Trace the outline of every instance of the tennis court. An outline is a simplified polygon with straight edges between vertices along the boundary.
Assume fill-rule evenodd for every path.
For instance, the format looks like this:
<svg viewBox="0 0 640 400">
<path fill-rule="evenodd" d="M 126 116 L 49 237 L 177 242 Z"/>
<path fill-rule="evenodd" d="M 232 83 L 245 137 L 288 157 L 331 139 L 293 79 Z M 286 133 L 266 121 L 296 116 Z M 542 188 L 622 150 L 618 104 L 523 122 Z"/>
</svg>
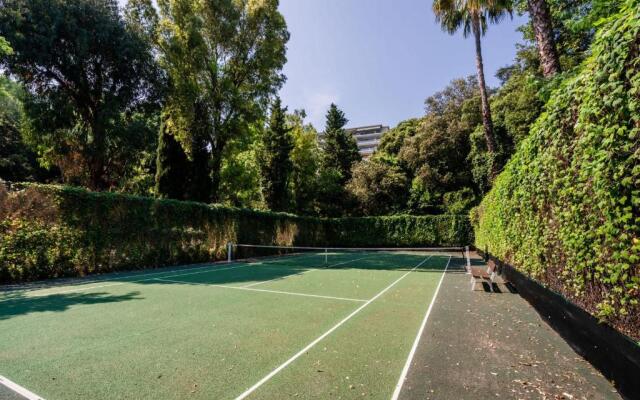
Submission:
<svg viewBox="0 0 640 400">
<path fill-rule="evenodd" d="M 287 397 L 312 398 L 394 398 L 405 375 L 415 341 L 426 320 L 446 270 L 464 262 L 462 249 L 366 250 L 308 249 L 275 256 L 264 250 L 259 257 L 223 263 L 104 276 L 41 287 L 36 286 L 0 292 L 0 374 L 6 379 L 4 386 L 28 398 L 63 399 L 114 398 L 275 399 Z"/>
</svg>

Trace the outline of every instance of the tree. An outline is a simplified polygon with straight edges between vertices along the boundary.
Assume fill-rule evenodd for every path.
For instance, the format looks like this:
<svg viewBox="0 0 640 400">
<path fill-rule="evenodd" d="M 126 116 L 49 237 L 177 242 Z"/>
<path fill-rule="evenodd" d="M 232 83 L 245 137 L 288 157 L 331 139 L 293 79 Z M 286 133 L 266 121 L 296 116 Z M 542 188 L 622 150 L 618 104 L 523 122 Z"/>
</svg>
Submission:
<svg viewBox="0 0 640 400">
<path fill-rule="evenodd" d="M 223 204 L 239 207 L 259 209 L 266 209 L 262 185 L 262 172 L 259 160 L 262 149 L 262 139 L 267 129 L 263 121 L 259 120 L 249 126 L 247 131 L 233 137 L 226 146 L 223 157 L 221 173 L 221 181 L 219 201 Z"/>
<path fill-rule="evenodd" d="M 534 31 L 542 68 L 543 76 L 548 77 L 553 76 L 561 71 L 560 61 L 559 58 L 553 33 L 553 26 L 549 8 L 546 0 L 528 0 L 528 8 L 531 19 L 532 26 Z"/>
<path fill-rule="evenodd" d="M 35 154 L 26 146 L 22 139 L 20 125 L 24 115 L 22 100 L 24 96 L 24 90 L 20 84 L 5 76 L 0 73 L 0 179 L 11 181 L 28 181 L 39 180 L 49 177 L 38 165 Z M 0 57 L 11 55 L 13 51 L 6 40 L 0 36 Z"/>
<path fill-rule="evenodd" d="M 351 134 L 346 131 L 344 127 L 348 121 L 345 116 L 344 112 L 339 109 L 336 105 L 332 103 L 327 113 L 323 147 L 323 167 L 326 169 L 335 169 L 340 175 L 340 183 L 345 184 L 351 177 L 351 170 L 354 163 L 361 160 L 356 141 Z"/>
<path fill-rule="evenodd" d="M 173 134 L 193 162 L 190 199 L 202 201 L 218 201 L 220 197 L 221 171 L 226 146 L 236 136 L 244 134 L 250 124 L 262 118 L 268 105 L 269 98 L 282 84 L 284 80 L 281 70 L 286 60 L 286 44 L 289 36 L 283 16 L 278 13 L 278 0 L 158 0 L 156 9 L 150 0 L 132 0 L 129 7 L 132 17 L 140 19 L 139 25 L 153 37 L 161 63 L 170 80 L 165 108 Z"/>
<path fill-rule="evenodd" d="M 551 35 L 558 56 L 559 64 L 563 70 L 570 70 L 579 65 L 590 53 L 589 49 L 596 31 L 594 27 L 599 21 L 618 12 L 625 0 L 544 0 L 548 13 L 548 24 L 552 30 Z M 519 28 L 525 40 L 525 46 L 520 44 L 516 59 L 526 69 L 531 69 L 533 73 L 544 72 L 544 61 L 540 49 L 535 18 L 531 11 L 530 1 L 540 4 L 541 0 L 514 0 L 519 12 L 524 13 L 528 12 L 531 17 L 531 22 L 524 25 Z"/>
<path fill-rule="evenodd" d="M 11 56 L 3 57 L 2 66 L 24 83 L 26 91 L 25 110 L 28 124 L 25 133 L 28 143 L 36 148 L 45 162 L 60 166 L 67 179 L 76 179 L 94 189 L 104 189 L 113 185 L 106 176 L 116 169 L 116 164 L 125 162 L 121 149 L 128 139 L 120 136 L 123 132 L 132 133 L 126 128 L 131 114 L 148 99 L 153 88 L 152 79 L 156 73 L 153 62 L 145 42 L 128 28 L 121 17 L 115 0 L 3 0 L 0 9 L 0 29 L 16 50 Z"/>
<path fill-rule="evenodd" d="M 318 141 L 318 134 L 315 128 L 310 124 L 305 124 L 304 121 L 306 114 L 304 110 L 297 110 L 292 114 L 288 115 L 288 125 L 291 129 L 291 133 L 294 145 L 291 153 L 291 159 L 293 167 L 290 183 L 293 199 L 295 212 L 299 214 L 315 214 L 316 211 L 314 207 L 318 192 L 318 180 L 320 161 L 320 147 Z"/>
<path fill-rule="evenodd" d="M 433 10 L 437 21 L 441 23 L 442 28 L 452 35 L 462 27 L 464 38 L 472 34 L 475 41 L 477 76 L 482 105 L 482 120 L 487 147 L 490 154 L 495 154 L 495 141 L 489 101 L 485 80 L 481 42 L 481 38 L 485 33 L 489 22 L 497 23 L 506 15 L 511 13 L 511 1 L 507 0 L 433 0 Z M 497 169 L 492 166 L 492 176 L 497 175 Z"/>
<path fill-rule="evenodd" d="M 357 201 L 361 212 L 365 215 L 369 216 L 376 215 L 387 215 L 403 210 L 406 205 L 408 190 L 408 178 L 398 166 L 391 165 L 374 157 L 372 159 L 359 162 L 353 169 L 353 176 L 347 185 L 347 189 L 354 197 Z"/>
<path fill-rule="evenodd" d="M 9 55 L 13 54 L 13 50 L 10 45 L 8 41 L 2 36 L 0 36 L 0 57 Z"/>
<path fill-rule="evenodd" d="M 286 125 L 286 107 L 283 108 L 279 97 L 276 97 L 272 105 L 269 125 L 262 139 L 263 146 L 259 157 L 262 173 L 263 189 L 265 200 L 269 209 L 279 211 L 286 210 L 289 197 L 288 188 L 288 183 L 293 165 L 290 157 L 293 146 L 293 139 L 290 133 L 291 129 Z"/>
<path fill-rule="evenodd" d="M 384 133 L 376 150 L 376 156 L 383 156 L 397 157 L 398 154 L 405 140 L 406 140 L 416 135 L 419 130 L 422 120 L 419 118 L 413 118 L 401 122 L 395 127 Z"/>
<path fill-rule="evenodd" d="M 186 198 L 188 183 L 186 179 L 185 173 L 190 170 L 190 164 L 181 146 L 168 131 L 166 116 L 161 116 L 162 120 L 159 132 L 156 160 L 155 191 L 156 195 L 160 198 L 167 198 L 181 200 Z"/>
<path fill-rule="evenodd" d="M 425 100 L 426 113 L 417 133 L 404 141 L 398 156 L 399 162 L 409 173 L 411 184 L 409 206 L 412 211 L 418 213 L 431 213 L 444 211 L 444 198 L 447 193 L 458 191 L 464 188 L 473 187 L 473 178 L 470 167 L 466 161 L 470 148 L 469 137 L 482 122 L 481 103 L 477 90 L 477 81 L 474 77 L 453 80 L 444 90 L 436 93 Z"/>
</svg>

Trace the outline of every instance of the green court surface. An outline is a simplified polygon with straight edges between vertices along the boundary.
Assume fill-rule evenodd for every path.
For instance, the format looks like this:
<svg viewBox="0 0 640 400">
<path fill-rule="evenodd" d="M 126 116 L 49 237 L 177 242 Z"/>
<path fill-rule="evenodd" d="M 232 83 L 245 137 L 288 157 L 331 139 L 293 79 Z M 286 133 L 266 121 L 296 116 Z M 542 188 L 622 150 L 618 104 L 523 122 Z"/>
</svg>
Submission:
<svg viewBox="0 0 640 400">
<path fill-rule="evenodd" d="M 68 281 L 43 287 L 31 286 L 17 290 L 0 291 L 0 374 L 14 384 L 46 399 L 194 399 L 367 398 L 392 399 L 416 339 L 448 265 L 461 262 L 459 253 L 429 252 L 358 252 L 330 255 L 325 263 L 325 253 L 307 253 L 269 259 L 195 266 L 158 271 L 107 275 L 89 280 Z"/>
</svg>

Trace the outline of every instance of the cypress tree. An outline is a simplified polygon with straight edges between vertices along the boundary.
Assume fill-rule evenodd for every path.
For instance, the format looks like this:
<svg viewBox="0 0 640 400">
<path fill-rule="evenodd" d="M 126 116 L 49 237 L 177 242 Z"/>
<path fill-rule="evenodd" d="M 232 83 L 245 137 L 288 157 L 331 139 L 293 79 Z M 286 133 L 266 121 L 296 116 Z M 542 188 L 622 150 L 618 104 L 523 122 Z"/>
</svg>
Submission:
<svg viewBox="0 0 640 400">
<path fill-rule="evenodd" d="M 287 189 L 289 178 L 292 172 L 293 166 L 290 156 L 294 146 L 291 130 L 286 124 L 286 106 L 284 109 L 278 96 L 273 102 L 268 128 L 263 137 L 263 147 L 260 153 L 259 161 L 262 172 L 263 182 L 263 191 L 266 203 L 271 210 L 280 211 L 287 209 L 288 193 Z"/>
<path fill-rule="evenodd" d="M 155 188 L 157 196 L 161 198 L 179 199 L 186 199 L 186 178 L 190 165 L 189 161 L 182 147 L 176 140 L 172 134 L 168 132 L 167 125 L 164 117 L 160 127 L 156 161 L 156 183 Z"/>
<path fill-rule="evenodd" d="M 340 183 L 345 184 L 351 177 L 351 171 L 354 163 L 362 159 L 359 153 L 356 141 L 350 133 L 346 132 L 344 127 L 348 121 L 345 116 L 344 112 L 339 109 L 336 105 L 332 103 L 326 115 L 326 123 L 323 148 L 324 152 L 323 161 L 323 166 L 326 170 L 333 169 L 338 171 L 341 176 Z"/>
</svg>

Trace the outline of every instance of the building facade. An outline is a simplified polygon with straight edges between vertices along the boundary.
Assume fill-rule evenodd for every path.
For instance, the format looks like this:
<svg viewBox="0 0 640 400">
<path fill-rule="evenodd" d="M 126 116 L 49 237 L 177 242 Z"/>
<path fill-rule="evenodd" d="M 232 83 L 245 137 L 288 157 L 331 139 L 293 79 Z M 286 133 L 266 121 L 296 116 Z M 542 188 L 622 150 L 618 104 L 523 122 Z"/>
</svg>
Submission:
<svg viewBox="0 0 640 400">
<path fill-rule="evenodd" d="M 351 133 L 356 140 L 359 151 L 363 158 L 366 158 L 372 155 L 380 143 L 382 135 L 389 130 L 389 126 L 377 125 L 372 125 L 370 126 L 366 126 L 346 129 L 347 132 Z"/>
<path fill-rule="evenodd" d="M 345 131 L 351 134 L 355 138 L 359 152 L 363 158 L 367 158 L 372 155 L 380 143 L 382 135 L 389 130 L 389 126 L 379 125 L 370 125 L 372 126 L 367 126 L 345 129 Z M 322 144 L 324 140 L 324 132 L 319 132 L 319 140 Z"/>
</svg>

